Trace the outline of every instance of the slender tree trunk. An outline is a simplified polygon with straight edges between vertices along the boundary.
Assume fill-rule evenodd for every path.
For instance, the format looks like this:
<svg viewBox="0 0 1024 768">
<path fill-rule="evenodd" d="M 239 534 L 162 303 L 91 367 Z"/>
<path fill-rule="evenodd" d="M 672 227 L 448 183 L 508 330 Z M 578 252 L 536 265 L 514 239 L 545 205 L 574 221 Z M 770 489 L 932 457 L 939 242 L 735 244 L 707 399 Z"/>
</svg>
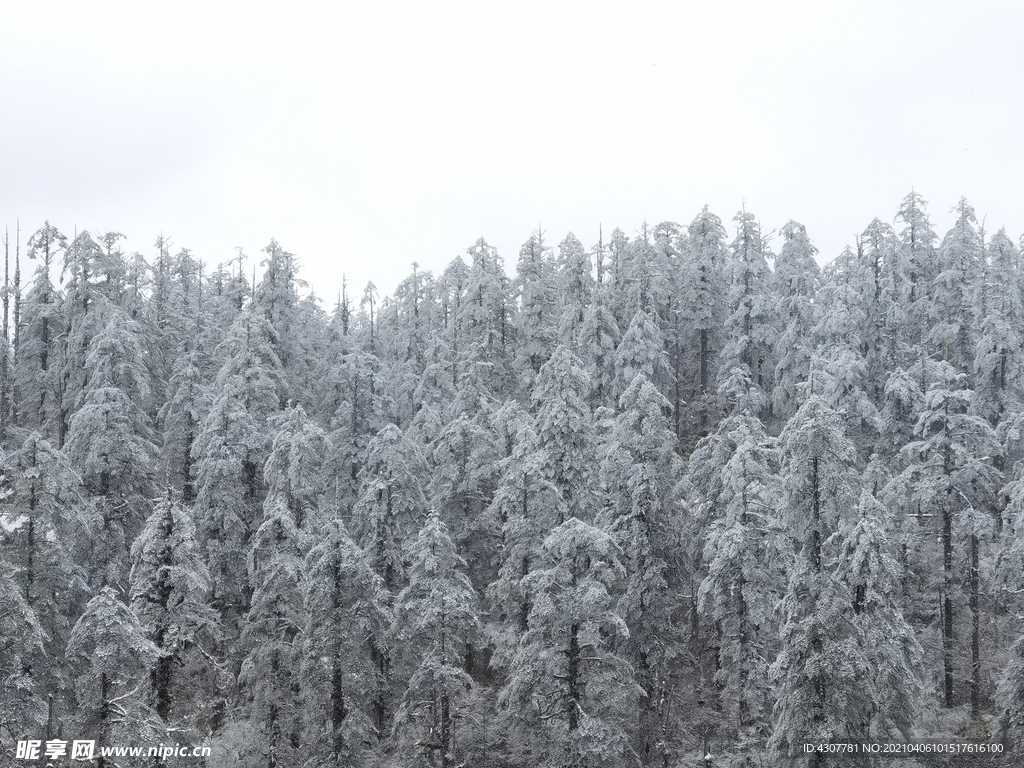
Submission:
<svg viewBox="0 0 1024 768">
<path fill-rule="evenodd" d="M 702 395 L 706 393 L 708 387 L 709 373 L 709 336 L 707 328 L 700 331 L 700 389 Z"/>
<path fill-rule="evenodd" d="M 570 633 L 568 647 L 566 652 L 567 658 L 567 666 L 566 679 L 569 703 L 568 720 L 568 729 L 571 734 L 579 728 L 579 714 L 581 693 L 580 684 L 580 673 L 581 651 L 579 643 L 579 623 L 573 623 L 570 628 Z"/>
<path fill-rule="evenodd" d="M 97 747 L 102 747 L 107 745 L 106 733 L 110 712 L 109 689 L 109 681 L 105 672 L 100 676 L 100 693 L 101 693 L 99 718 L 100 722 L 99 732 L 97 742 Z M 98 750 L 100 752 L 97 762 L 97 768 L 105 768 L 106 764 L 105 758 L 102 754 L 102 751 Z"/>
<path fill-rule="evenodd" d="M 3 356 L 0 360 L 0 433 L 6 433 L 10 411 L 10 343 L 11 345 L 9 318 L 9 235 L 5 229 L 4 245 L 5 253 L 4 286 L 2 297 L 3 315 L 2 323 L 3 327 Z"/>
<path fill-rule="evenodd" d="M 448 768 L 451 764 L 450 744 L 451 738 L 451 724 L 450 701 L 446 691 L 442 691 L 440 695 L 440 736 L 441 768 Z"/>
<path fill-rule="evenodd" d="M 21 318 L 20 265 L 20 221 L 17 228 L 16 243 L 16 258 L 13 288 L 14 292 L 13 333 L 13 359 L 16 363 L 19 359 Z M 19 421 L 20 391 L 17 385 L 17 376 L 12 387 L 11 406 L 11 423 L 17 425 Z"/>
<path fill-rule="evenodd" d="M 944 703 L 947 708 L 951 708 L 953 704 L 953 612 L 951 594 L 953 587 L 952 554 L 952 514 L 947 500 L 943 510 L 943 569 L 944 573 L 943 596 L 943 658 L 944 680 Z"/>
<path fill-rule="evenodd" d="M 970 541 L 970 554 L 971 568 L 970 579 L 971 583 L 970 606 L 972 613 L 972 656 L 971 705 L 972 715 L 976 720 L 980 715 L 980 627 L 979 604 L 979 543 L 977 533 L 972 533 Z"/>
<path fill-rule="evenodd" d="M 332 749 L 335 762 L 339 761 L 344 745 L 342 726 L 348 714 L 345 697 L 344 680 L 345 666 L 342 659 L 340 646 L 336 645 L 332 658 L 331 683 L 331 707 Z M 333 565 L 332 616 L 342 607 L 342 580 L 341 567 L 339 562 L 336 558 Z M 345 631 L 345 627 L 336 627 L 337 638 Z"/>
<path fill-rule="evenodd" d="M 815 573 L 820 573 L 822 564 L 821 541 L 822 536 L 820 526 L 821 496 L 819 469 L 819 457 L 815 456 L 811 461 L 812 507 L 813 511 L 812 524 L 812 536 L 811 555 L 812 563 Z"/>
</svg>

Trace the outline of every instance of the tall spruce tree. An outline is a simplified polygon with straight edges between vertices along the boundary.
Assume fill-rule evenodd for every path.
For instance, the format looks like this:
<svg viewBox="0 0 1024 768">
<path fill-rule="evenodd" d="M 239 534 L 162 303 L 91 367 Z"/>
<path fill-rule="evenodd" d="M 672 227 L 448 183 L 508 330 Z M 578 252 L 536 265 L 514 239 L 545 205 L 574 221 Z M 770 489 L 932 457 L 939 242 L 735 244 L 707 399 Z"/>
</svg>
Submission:
<svg viewBox="0 0 1024 768">
<path fill-rule="evenodd" d="M 460 557 L 439 515 L 432 512 L 410 548 L 409 584 L 396 596 L 393 633 L 396 650 L 396 663 L 409 681 L 395 717 L 395 730 L 399 740 L 399 749 L 423 757 L 442 768 L 463 764 L 467 752 L 472 746 L 472 737 L 462 735 L 476 717 L 473 679 L 467 673 L 478 628 L 477 595 L 466 573 L 466 561 Z"/>
<path fill-rule="evenodd" d="M 629 751 L 630 744 L 626 728 L 642 692 L 635 684 L 629 664 L 613 650 L 614 641 L 628 636 L 628 630 L 613 606 L 625 574 L 616 545 L 609 535 L 572 516 L 552 530 L 543 543 L 544 558 L 527 578 L 528 589 L 535 597 L 528 617 L 528 629 L 521 641 L 499 701 L 509 712 L 519 737 L 510 747 L 512 764 L 575 768 L 620 765 Z"/>
</svg>

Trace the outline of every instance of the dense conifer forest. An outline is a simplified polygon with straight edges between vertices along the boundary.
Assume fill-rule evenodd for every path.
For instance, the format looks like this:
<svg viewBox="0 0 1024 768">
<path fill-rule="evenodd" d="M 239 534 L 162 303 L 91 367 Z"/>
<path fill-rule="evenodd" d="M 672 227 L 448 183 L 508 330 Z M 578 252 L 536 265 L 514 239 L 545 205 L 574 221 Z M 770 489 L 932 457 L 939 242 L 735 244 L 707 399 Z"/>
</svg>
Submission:
<svg viewBox="0 0 1024 768">
<path fill-rule="evenodd" d="M 1024 272 L 1020 246 L 1004 231 L 988 232 L 964 199 L 947 234 L 933 232 L 924 199 L 912 192 L 889 221 L 873 220 L 853 244 L 821 269 L 810 233 L 792 220 L 771 234 L 746 210 L 727 223 L 706 209 L 690 221 L 606 232 L 588 248 L 570 233 L 555 245 L 541 229 L 529 235 L 511 265 L 481 238 L 438 275 L 417 268 L 389 292 L 344 287 L 326 306 L 300 280 L 298 258 L 272 240 L 259 257 L 206 266 L 160 237 L 151 254 L 123 253 L 117 232 L 10 231 L 6 239 L 0 365 L 0 765 L 13 765 L 19 739 L 95 739 L 98 745 L 208 744 L 210 758 L 170 758 L 165 765 L 391 768 L 587 768 L 717 766 L 831 766 L 802 747 L 830 740 L 1015 742 L 1024 737 Z"/>
</svg>

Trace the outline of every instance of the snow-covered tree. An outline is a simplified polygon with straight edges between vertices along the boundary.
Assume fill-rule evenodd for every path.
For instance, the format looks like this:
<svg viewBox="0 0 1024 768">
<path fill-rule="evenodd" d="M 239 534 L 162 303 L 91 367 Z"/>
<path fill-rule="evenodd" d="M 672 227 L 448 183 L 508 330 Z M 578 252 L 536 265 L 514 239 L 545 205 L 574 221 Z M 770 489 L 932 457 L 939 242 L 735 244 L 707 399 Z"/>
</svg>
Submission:
<svg viewBox="0 0 1024 768">
<path fill-rule="evenodd" d="M 240 760 L 252 764 L 258 761 L 270 767 L 295 765 L 300 752 L 302 727 L 301 686 L 301 631 L 304 625 L 303 602 L 302 561 L 299 532 L 282 495 L 267 496 L 262 524 L 253 536 L 247 559 L 248 577 L 253 589 L 250 609 L 243 622 L 239 643 L 245 650 L 238 677 L 245 716 L 253 729 L 239 756 Z"/>
<path fill-rule="evenodd" d="M 1021 328 L 1024 323 L 1024 304 L 1020 288 L 1020 252 L 1002 228 L 990 241 L 986 249 L 986 262 L 980 290 L 984 291 L 984 307 L 979 307 L 977 344 L 974 354 L 975 392 L 974 411 L 996 425 L 1008 411 L 1020 412 L 1023 394 L 1020 383 L 1022 373 L 1024 338 Z"/>
<path fill-rule="evenodd" d="M 622 397 L 637 375 L 641 375 L 652 383 L 665 382 L 668 377 L 668 368 L 662 335 L 657 326 L 646 312 L 638 311 L 633 317 L 615 352 L 615 370 L 614 389 L 617 400 Z"/>
<path fill-rule="evenodd" d="M 504 271 L 503 262 L 496 249 L 481 238 L 467 252 L 472 262 L 466 275 L 465 295 L 455 319 L 463 335 L 459 350 L 460 355 L 455 361 L 459 375 L 455 377 L 456 386 L 461 386 L 461 376 L 475 374 L 480 367 L 486 368 L 485 391 L 500 394 L 511 386 L 512 366 L 512 341 L 515 319 L 511 297 L 511 287 Z"/>
<path fill-rule="evenodd" d="M 870 701 L 859 683 L 868 670 L 867 661 L 847 627 L 854 600 L 847 585 L 835 578 L 841 541 L 838 531 L 856 508 L 857 482 L 854 446 L 845 436 L 841 417 L 816 395 L 811 395 L 790 419 L 780 437 L 783 522 L 797 552 L 797 562 L 781 607 L 781 649 L 770 670 L 777 701 L 771 745 L 795 756 L 799 743 L 826 741 L 840 737 L 865 738 Z M 817 753 L 810 758 L 812 768 L 825 764 Z"/>
<path fill-rule="evenodd" d="M 147 500 L 152 496 L 152 472 L 157 451 L 142 402 L 149 391 L 138 338 L 139 327 L 119 312 L 112 316 L 105 329 L 92 340 L 86 360 L 87 384 L 78 410 L 71 419 L 65 453 L 70 463 L 81 475 L 86 492 L 93 501 L 98 524 L 105 531 L 106 539 L 96 555 L 105 568 L 100 583 L 113 583 L 127 573 L 127 554 L 148 513 Z"/>
<path fill-rule="evenodd" d="M 527 629 L 532 597 L 523 581 L 541 560 L 541 546 L 546 532 L 555 526 L 560 516 L 564 516 L 564 503 L 556 487 L 544 473 L 544 456 L 541 452 L 533 418 L 514 401 L 509 401 L 494 416 L 494 428 L 504 439 L 504 456 L 499 463 L 501 474 L 488 510 L 490 514 L 501 526 L 501 544 L 499 568 L 495 580 L 488 586 L 487 593 L 496 623 L 491 629 L 495 648 L 493 665 L 501 667 L 509 664 L 521 636 Z"/>
<path fill-rule="evenodd" d="M 906 280 L 903 289 L 896 294 L 899 301 L 906 302 L 902 325 L 897 334 L 911 348 L 917 347 L 928 334 L 934 317 L 931 304 L 937 270 L 935 243 L 938 239 L 929 220 L 926 201 L 918 193 L 911 191 L 901 203 L 896 219 L 904 224 L 898 235 L 899 257 Z"/>
<path fill-rule="evenodd" d="M 492 572 L 494 548 L 500 532 L 493 518 L 485 514 L 497 477 L 496 452 L 489 422 L 489 413 L 478 408 L 475 414 L 464 405 L 463 395 L 460 391 L 453 406 L 454 415 L 434 441 L 431 459 L 430 499 L 433 507 L 444 512 L 442 518 L 450 528 L 461 552 L 466 556 L 473 578 L 487 582 Z"/>
<path fill-rule="evenodd" d="M 395 718 L 395 730 L 402 748 L 444 768 L 461 764 L 471 741 L 460 733 L 476 716 L 472 679 L 466 669 L 478 628 L 476 594 L 466 573 L 466 561 L 458 555 L 454 544 L 438 514 L 432 513 L 410 548 L 409 584 L 396 596 L 393 634 L 396 647 L 395 663 L 405 668 L 408 684 Z"/>
<path fill-rule="evenodd" d="M 587 401 L 589 393 L 589 383 L 579 361 L 567 347 L 560 345 L 553 352 L 550 359 L 542 366 L 532 393 L 532 398 L 536 413 L 539 444 L 544 453 L 545 474 L 562 495 L 568 515 L 589 519 L 593 518 L 593 490 L 591 484 L 597 470 L 597 466 L 590 411 Z"/>
<path fill-rule="evenodd" d="M 707 571 L 700 588 L 701 608 L 719 629 L 718 670 L 721 703 L 731 728 L 739 735 L 743 748 L 757 748 L 744 740 L 768 714 L 771 700 L 768 682 L 768 660 L 774 656 L 778 627 L 774 611 L 785 591 L 785 575 L 792 565 L 782 533 L 776 502 L 781 497 L 777 446 L 754 417 L 735 417 L 722 424 L 734 449 L 719 473 L 718 514 L 709 527 L 703 556 Z"/>
<path fill-rule="evenodd" d="M 157 714 L 146 704 L 144 692 L 148 675 L 159 655 L 159 651 L 147 637 L 145 631 L 134 614 L 120 599 L 112 587 L 106 586 L 92 599 L 71 633 L 65 655 L 73 671 L 76 709 L 71 732 L 94 735 L 97 748 L 156 741 L 156 735 L 162 731 Z M 105 765 L 105 758 L 100 757 L 97 765 Z"/>
<path fill-rule="evenodd" d="M 520 737 L 510 745 L 513 764 L 573 768 L 621 765 L 629 751 L 628 724 L 643 691 L 636 686 L 628 663 L 613 652 L 613 643 L 628 636 L 628 628 L 613 608 L 625 574 L 616 545 L 609 535 L 572 516 L 548 534 L 543 545 L 544 558 L 526 579 L 534 599 L 528 619 L 528 629 L 521 641 L 500 699 Z"/>
<path fill-rule="evenodd" d="M 319 541 L 306 556 L 303 568 L 302 688 L 306 743 L 311 746 L 316 758 L 329 765 L 349 765 L 381 735 L 380 710 L 373 707 L 385 682 L 379 662 L 386 657 L 385 646 L 389 620 L 382 602 L 383 582 L 373 570 L 365 552 L 357 547 L 340 519 L 326 522 Z"/>
<path fill-rule="evenodd" d="M 684 312 L 690 335 L 689 347 L 697 351 L 692 366 L 696 373 L 696 379 L 690 388 L 691 395 L 689 407 L 699 428 L 704 431 L 712 421 L 714 409 L 708 399 L 717 396 L 716 363 L 723 341 L 722 326 L 726 316 L 726 302 L 727 284 L 725 276 L 726 261 L 725 232 L 720 219 L 705 207 L 689 226 L 689 247 L 683 266 L 683 283 L 685 292 Z"/>
<path fill-rule="evenodd" d="M 785 418 L 793 414 L 802 402 L 801 384 L 806 381 L 809 374 L 812 345 L 811 334 L 816 321 L 815 297 L 818 291 L 820 270 L 815 259 L 816 249 L 812 244 L 803 225 L 790 220 L 781 230 L 784 242 L 776 260 L 773 278 L 780 322 L 779 333 L 775 345 L 776 369 L 772 399 L 775 415 Z"/>
<path fill-rule="evenodd" d="M 220 637 L 216 613 L 210 606 L 210 577 L 202 558 L 191 513 L 169 489 L 156 506 L 132 547 L 131 604 L 141 626 L 159 653 L 150 672 L 152 706 L 164 722 L 194 739 L 209 722 L 216 699 L 217 669 L 209 662 L 210 654 Z"/>
<path fill-rule="evenodd" d="M 397 592 L 404 578 L 405 542 L 419 526 L 428 511 L 423 486 L 426 476 L 426 464 L 421 454 L 396 426 L 389 425 L 380 431 L 370 444 L 367 460 L 360 477 L 360 494 L 353 511 L 354 523 L 360 541 L 372 554 L 373 566 L 389 591 Z"/>
<path fill-rule="evenodd" d="M 279 361 L 271 346 L 273 331 L 263 317 L 247 309 L 238 316 L 224 340 L 218 345 L 215 356 L 224 361 L 214 380 L 214 395 L 210 410 L 203 418 L 191 453 L 196 493 L 195 509 L 197 530 L 206 550 L 213 586 L 213 603 L 223 617 L 227 636 L 234 636 L 239 618 L 247 611 L 250 592 L 244 559 L 250 538 L 259 524 L 266 491 L 262 472 L 270 447 L 268 420 L 279 408 L 283 384 Z"/>
<path fill-rule="evenodd" d="M 47 705 L 45 689 L 34 676 L 33 662 L 43 657 L 45 636 L 35 612 L 25 599 L 21 588 L 11 576 L 12 565 L 0 558 L 0 755 L 13 760 L 13 743 L 25 734 L 39 733 L 47 719 Z"/>
<path fill-rule="evenodd" d="M 558 329 L 559 341 L 574 351 L 578 356 L 581 352 L 581 338 L 587 309 L 593 301 L 594 281 L 590 257 L 579 240 L 570 232 L 559 246 L 559 254 L 558 259 L 561 314 Z"/>
<path fill-rule="evenodd" d="M 297 405 L 268 420 L 273 433 L 270 452 L 264 466 L 264 480 L 266 484 L 268 497 L 274 496 L 279 497 L 287 507 L 300 530 L 309 524 L 310 519 L 316 515 L 326 492 L 328 479 L 325 475 L 326 462 L 333 448 L 323 429 L 309 419 L 301 405 Z"/>
<path fill-rule="evenodd" d="M 28 258 L 38 261 L 31 287 L 21 301 L 15 364 L 16 387 L 21 397 L 18 412 L 24 425 L 39 429 L 47 437 L 56 438 L 59 429 L 61 398 L 59 391 L 60 328 L 59 319 L 62 298 L 52 283 L 51 268 L 54 260 L 67 246 L 67 238 L 47 221 L 28 240 Z"/>
<path fill-rule="evenodd" d="M 585 367 L 591 382 L 590 404 L 593 410 L 600 408 L 613 408 L 614 401 L 615 352 L 620 340 L 621 332 L 610 309 L 606 305 L 603 291 L 596 291 L 594 299 L 585 310 L 582 325 L 578 332 L 578 356 Z"/>
<path fill-rule="evenodd" d="M 646 691 L 634 744 L 644 763 L 667 758 L 668 748 L 664 724 L 678 667 L 682 636 L 677 617 L 684 611 L 680 600 L 685 552 L 680 539 L 682 509 L 677 488 L 678 479 L 682 474 L 682 463 L 675 451 L 676 438 L 671 426 L 669 402 L 642 372 L 635 374 L 619 401 L 620 410 L 610 434 L 600 476 L 609 507 L 606 513 L 609 530 L 621 550 L 626 573 L 625 589 L 616 607 L 630 632 L 622 648 L 635 669 L 636 681 Z"/>
<path fill-rule="evenodd" d="M 983 245 L 976 227 L 977 221 L 974 210 L 964 197 L 955 208 L 957 219 L 953 227 L 945 236 L 938 251 L 939 270 L 932 287 L 932 325 L 925 340 L 936 354 L 963 373 L 972 369 L 976 343 L 975 323 L 980 311 L 977 290 L 982 267 Z"/>
<path fill-rule="evenodd" d="M 516 269 L 515 287 L 519 300 L 520 308 L 516 323 L 517 345 L 517 369 L 524 386 L 529 387 L 551 354 L 558 326 L 558 308 L 556 266 L 548 247 L 544 243 L 542 230 L 538 229 L 521 247 Z"/>
<path fill-rule="evenodd" d="M 866 732 L 873 738 L 908 738 L 915 723 L 921 695 L 920 666 L 922 651 L 914 632 L 903 614 L 901 594 L 904 575 L 899 559 L 899 538 L 891 515 L 869 489 L 864 488 L 858 503 L 856 520 L 850 519 L 840 533 L 841 537 L 837 576 L 852 593 L 854 638 L 859 652 L 866 657 L 869 673 L 862 682 L 862 692 L 866 692 L 870 700 Z"/>
<path fill-rule="evenodd" d="M 941 523 L 938 537 L 942 547 L 942 581 L 936 585 L 941 610 L 943 687 L 944 704 L 953 707 L 957 636 L 955 616 L 962 610 L 958 570 L 954 553 L 957 535 L 961 526 L 968 540 L 970 561 L 968 577 L 972 610 L 978 604 L 979 548 L 992 519 L 984 512 L 1001 486 L 1001 475 L 994 463 L 1002 450 L 987 420 L 972 414 L 971 403 L 973 393 L 967 387 L 967 374 L 959 373 L 947 362 L 938 366 L 937 379 L 927 391 L 923 407 L 914 430 L 915 440 L 902 449 L 906 468 L 895 480 L 903 490 L 904 506 Z M 976 641 L 972 643 L 971 697 L 976 715 L 978 710 L 979 653 Z M 919 567 L 933 568 L 933 559 L 938 553 L 923 554 Z M 976 612 L 971 634 L 976 638 L 980 630 Z"/>
<path fill-rule="evenodd" d="M 36 432 L 31 432 L 14 456 L 11 465 L 4 467 L 7 495 L 0 509 L 0 559 L 4 560 L 5 573 L 16 587 L 32 616 L 26 623 L 26 644 L 15 654 L 22 660 L 23 692 L 43 696 L 44 691 L 56 694 L 66 684 L 66 668 L 55 660 L 61 659 L 72 628 L 89 596 L 87 585 L 88 547 L 90 535 L 78 478 L 62 455 Z M 31 630 L 37 626 L 42 632 L 37 646 Z M 33 713 L 33 706 L 24 701 L 26 717 Z M 15 611 L 19 603 L 10 597 L 10 610 Z"/>
<path fill-rule="evenodd" d="M 737 223 L 737 235 L 730 247 L 730 255 L 726 263 L 728 289 L 724 322 L 724 342 L 719 364 L 718 379 L 723 380 L 733 367 L 741 366 L 745 369 L 753 385 L 766 395 L 770 393 L 773 370 L 775 330 L 774 307 L 769 284 L 771 273 L 768 264 L 769 253 L 759 224 L 755 216 L 743 210 L 733 218 Z"/>
</svg>

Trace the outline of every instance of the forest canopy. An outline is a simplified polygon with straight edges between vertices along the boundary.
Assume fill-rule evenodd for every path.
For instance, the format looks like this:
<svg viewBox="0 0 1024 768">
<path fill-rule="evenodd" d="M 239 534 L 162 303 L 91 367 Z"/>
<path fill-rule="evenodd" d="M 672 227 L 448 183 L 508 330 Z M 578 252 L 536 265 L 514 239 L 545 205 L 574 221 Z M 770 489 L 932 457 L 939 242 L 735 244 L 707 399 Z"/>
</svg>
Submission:
<svg viewBox="0 0 1024 768">
<path fill-rule="evenodd" d="M 933 232 L 924 198 L 911 192 L 889 223 L 878 219 L 824 267 L 804 225 L 786 222 L 777 254 L 756 216 L 743 210 L 727 224 L 705 208 L 689 223 L 643 224 L 632 237 L 617 228 L 588 248 L 570 233 L 555 246 L 540 228 L 527 237 L 511 269 L 483 238 L 436 275 L 417 267 L 389 293 L 343 288 L 328 311 L 299 278 L 299 259 L 272 239 L 255 266 L 242 256 L 212 267 L 158 237 L 153 254 L 123 253 L 119 232 L 62 233 L 50 225 L 5 238 L 0 410 L 0 763 L 25 739 L 83 738 L 105 745 L 208 744 L 210 766 L 477 766 L 503 768 L 695 765 L 710 753 L 717 766 L 824 764 L 804 743 L 921 739 L 1015 743 L 1024 738 L 1024 290 L 1021 243 L 985 228 L 964 198 L 948 233 Z"/>
</svg>

